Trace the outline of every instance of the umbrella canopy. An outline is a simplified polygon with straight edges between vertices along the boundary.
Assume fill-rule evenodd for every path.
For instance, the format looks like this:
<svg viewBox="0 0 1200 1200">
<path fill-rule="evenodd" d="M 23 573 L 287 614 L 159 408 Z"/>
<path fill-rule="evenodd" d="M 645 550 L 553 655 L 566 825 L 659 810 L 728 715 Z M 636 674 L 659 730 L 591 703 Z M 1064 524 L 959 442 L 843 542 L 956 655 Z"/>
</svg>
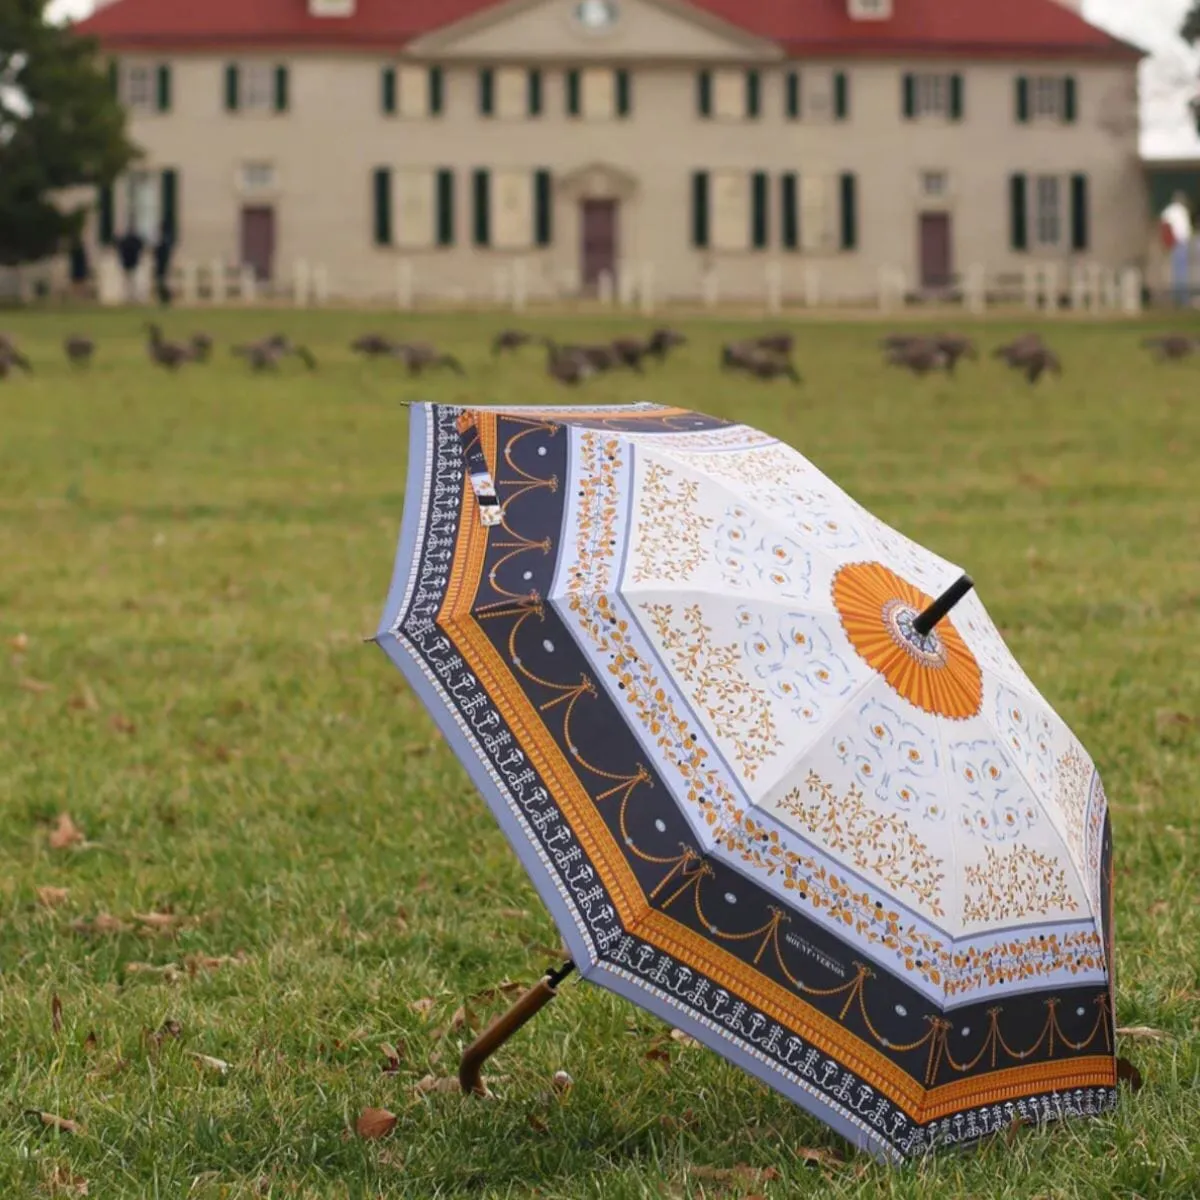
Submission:
<svg viewBox="0 0 1200 1200">
<path fill-rule="evenodd" d="M 1117 1096 L 1111 980 L 1111 848 L 1104 792 L 1090 757 L 1019 667 L 973 592 L 936 624 L 921 615 L 963 572 L 876 519 L 789 446 L 746 426 L 663 406 L 474 410 L 422 404 L 412 408 L 409 480 L 398 561 L 378 640 L 416 689 L 483 794 L 554 916 L 581 974 L 655 1013 L 766 1082 L 862 1147 L 892 1161 L 986 1136 L 1017 1119 L 1033 1122 L 1108 1110 Z"/>
</svg>

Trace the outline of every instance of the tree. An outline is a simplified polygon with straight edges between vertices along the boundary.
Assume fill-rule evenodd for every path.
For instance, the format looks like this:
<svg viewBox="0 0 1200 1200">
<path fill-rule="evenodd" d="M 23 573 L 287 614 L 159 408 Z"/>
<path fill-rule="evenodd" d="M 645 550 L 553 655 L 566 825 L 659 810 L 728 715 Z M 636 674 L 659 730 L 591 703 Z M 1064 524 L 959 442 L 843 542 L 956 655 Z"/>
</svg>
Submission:
<svg viewBox="0 0 1200 1200">
<path fill-rule="evenodd" d="M 50 24 L 44 18 L 44 0 L 0 0 L 0 265 L 37 261 L 56 253 L 81 232 L 90 205 L 86 202 L 65 203 L 63 196 L 72 189 L 107 187 L 139 154 L 126 135 L 124 114 L 100 63 L 96 44 L 75 34 L 69 27 Z"/>
<path fill-rule="evenodd" d="M 1193 0 L 1180 29 L 1180 36 L 1187 42 L 1193 46 L 1200 38 L 1200 0 Z"/>
</svg>

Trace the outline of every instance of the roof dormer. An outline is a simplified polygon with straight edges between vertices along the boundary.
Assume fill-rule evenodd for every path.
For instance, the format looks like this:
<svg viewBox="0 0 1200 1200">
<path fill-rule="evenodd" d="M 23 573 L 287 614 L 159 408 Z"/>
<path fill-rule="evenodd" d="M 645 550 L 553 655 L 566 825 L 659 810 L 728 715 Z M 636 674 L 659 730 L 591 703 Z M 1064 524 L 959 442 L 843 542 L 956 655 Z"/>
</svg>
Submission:
<svg viewBox="0 0 1200 1200">
<path fill-rule="evenodd" d="M 893 15 L 893 0 L 847 0 L 848 14 L 851 19 L 858 21 L 880 21 L 890 19 Z"/>
<path fill-rule="evenodd" d="M 356 6 L 355 0 L 308 0 L 308 12 L 310 16 L 320 18 L 331 17 L 346 18 L 355 16 Z"/>
</svg>

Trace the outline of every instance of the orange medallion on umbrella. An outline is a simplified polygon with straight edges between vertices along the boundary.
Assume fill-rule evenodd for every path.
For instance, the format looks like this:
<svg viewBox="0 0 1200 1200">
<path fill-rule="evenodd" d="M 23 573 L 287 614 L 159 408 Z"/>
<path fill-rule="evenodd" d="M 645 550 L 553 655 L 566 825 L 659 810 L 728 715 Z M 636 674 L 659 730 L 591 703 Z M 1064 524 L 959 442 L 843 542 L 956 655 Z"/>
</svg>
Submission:
<svg viewBox="0 0 1200 1200">
<path fill-rule="evenodd" d="M 847 565 L 838 570 L 833 581 L 833 598 L 846 634 L 859 655 L 885 678 L 894 691 L 923 711 L 961 721 L 977 714 L 982 703 L 982 675 L 977 660 L 947 617 L 924 635 L 913 625 L 934 599 L 880 563 L 867 562 Z"/>
</svg>

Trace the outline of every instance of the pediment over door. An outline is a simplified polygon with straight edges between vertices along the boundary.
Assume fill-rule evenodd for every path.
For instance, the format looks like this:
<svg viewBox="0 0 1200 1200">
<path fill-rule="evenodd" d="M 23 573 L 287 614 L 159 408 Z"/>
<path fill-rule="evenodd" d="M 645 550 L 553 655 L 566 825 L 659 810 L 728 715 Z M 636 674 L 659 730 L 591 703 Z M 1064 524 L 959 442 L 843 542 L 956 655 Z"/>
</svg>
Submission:
<svg viewBox="0 0 1200 1200">
<path fill-rule="evenodd" d="M 597 59 L 609 62 L 637 59 L 701 61 L 767 61 L 782 57 L 782 50 L 775 43 L 764 41 L 691 6 L 684 0 L 511 0 L 413 41 L 406 52 L 417 57 L 524 60 L 557 59 L 576 62 Z"/>
<path fill-rule="evenodd" d="M 638 190 L 638 182 L 635 176 L 609 164 L 593 162 L 574 169 L 558 177 L 557 186 L 560 193 L 572 199 L 606 199 L 625 200 L 631 198 Z"/>
</svg>

